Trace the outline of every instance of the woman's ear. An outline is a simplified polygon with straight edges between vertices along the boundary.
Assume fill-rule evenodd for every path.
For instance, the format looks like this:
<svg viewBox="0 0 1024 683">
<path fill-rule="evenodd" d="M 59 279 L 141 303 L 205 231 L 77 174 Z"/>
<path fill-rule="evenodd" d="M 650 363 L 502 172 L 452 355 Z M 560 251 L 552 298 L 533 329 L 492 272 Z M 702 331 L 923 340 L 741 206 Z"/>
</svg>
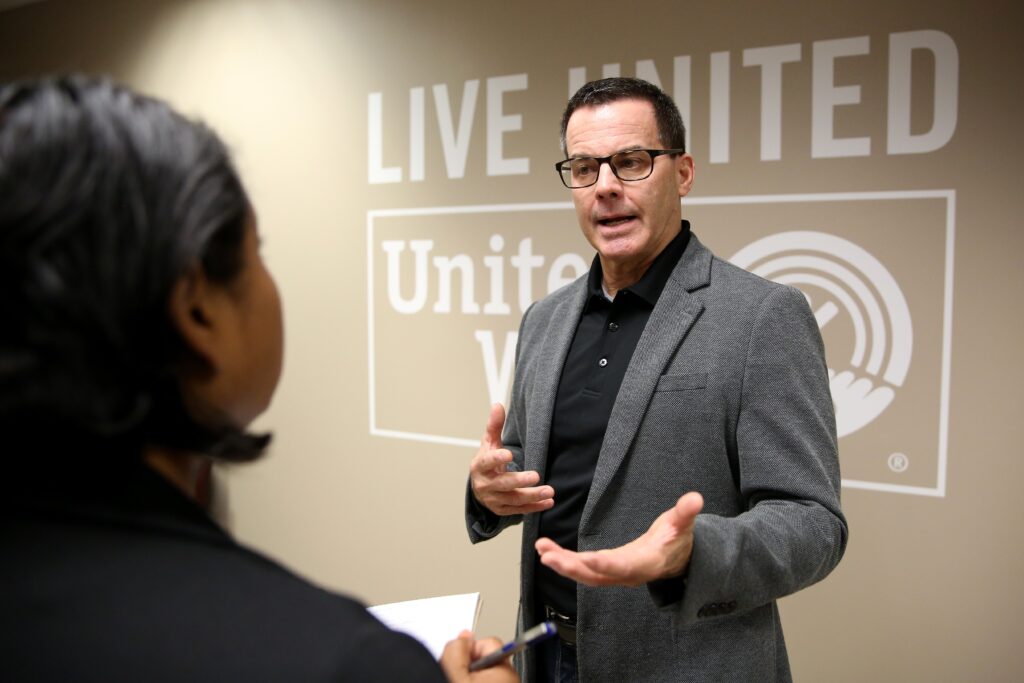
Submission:
<svg viewBox="0 0 1024 683">
<path fill-rule="evenodd" d="M 216 372 L 221 366 L 223 341 L 224 291 L 210 282 L 200 268 L 196 268 L 179 278 L 172 289 L 169 305 L 171 321 L 195 359 L 212 372 Z"/>
</svg>

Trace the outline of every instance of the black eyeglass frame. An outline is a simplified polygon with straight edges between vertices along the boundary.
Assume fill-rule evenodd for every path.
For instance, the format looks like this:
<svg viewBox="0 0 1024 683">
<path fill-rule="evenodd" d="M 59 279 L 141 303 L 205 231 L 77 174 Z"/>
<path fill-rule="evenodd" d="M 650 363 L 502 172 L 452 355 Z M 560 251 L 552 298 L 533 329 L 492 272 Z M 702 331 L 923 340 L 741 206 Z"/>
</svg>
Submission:
<svg viewBox="0 0 1024 683">
<path fill-rule="evenodd" d="M 569 189 L 583 189 L 596 184 L 599 178 L 601 168 L 606 162 L 616 178 L 624 182 L 636 182 L 648 179 L 653 172 L 654 161 L 657 157 L 667 154 L 680 154 L 685 153 L 685 149 L 626 149 L 604 157 L 571 157 L 555 163 L 555 168 L 564 186 Z M 651 158 L 651 164 L 649 172 L 641 178 L 628 179 L 620 177 L 615 165 L 610 162 L 614 157 L 635 152 L 646 152 Z M 569 185 L 562 171 L 564 165 L 582 159 L 592 159 L 598 163 L 598 171 L 594 175 L 594 181 L 586 185 L 574 186 Z"/>
</svg>

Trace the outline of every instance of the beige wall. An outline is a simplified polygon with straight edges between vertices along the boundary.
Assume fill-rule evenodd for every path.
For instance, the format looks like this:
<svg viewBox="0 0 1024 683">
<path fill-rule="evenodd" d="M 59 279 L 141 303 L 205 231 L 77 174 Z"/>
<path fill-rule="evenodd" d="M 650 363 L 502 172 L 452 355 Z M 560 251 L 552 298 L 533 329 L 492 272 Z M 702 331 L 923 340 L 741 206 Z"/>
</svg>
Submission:
<svg viewBox="0 0 1024 683">
<path fill-rule="evenodd" d="M 228 517 L 237 534 L 317 581 L 375 603 L 470 590 L 485 594 L 481 631 L 510 635 L 517 593 L 518 530 L 475 548 L 466 540 L 461 513 L 465 471 L 493 392 L 501 392 L 502 351 L 518 320 L 522 244 L 546 260 L 527 280 L 534 298 L 547 290 L 550 266 L 562 253 L 590 257 L 550 165 L 559 158 L 556 123 L 576 67 L 596 78 L 604 64 L 619 63 L 624 76 L 653 63 L 664 87 L 687 107 L 698 182 L 683 210 L 703 240 L 727 259 L 760 239 L 795 230 L 842 238 L 841 248 L 812 248 L 808 238 L 769 243 L 766 269 L 803 287 L 818 311 L 836 313 L 823 328 L 831 367 L 885 390 L 862 399 L 832 387 L 842 421 L 843 500 L 853 534 L 844 561 L 827 581 L 781 602 L 793 667 L 800 680 L 1018 680 L 1024 676 L 1019 620 L 1024 608 L 1024 518 L 1016 494 L 1024 475 L 1018 420 L 1024 299 L 1020 127 L 1023 11 L 1011 2 L 809 3 L 718 3 L 484 2 L 399 0 L 146 2 L 51 0 L 0 13 L 0 78 L 71 69 L 108 73 L 210 122 L 233 147 L 259 213 L 267 257 L 284 294 L 288 334 L 285 376 L 273 406 L 259 423 L 277 433 L 271 455 L 258 465 L 225 472 Z M 431 257 L 464 255 L 474 264 L 476 313 L 464 310 L 454 277 L 451 313 L 434 310 L 441 296 L 436 269 L 428 269 L 424 305 L 399 302 L 416 298 L 411 240 L 432 240 Z M 769 107 L 762 107 L 762 61 L 780 60 L 781 86 L 768 79 Z M 386 241 L 406 244 L 391 273 L 400 289 L 389 295 Z M 477 87 L 471 130 L 458 124 L 464 94 Z M 422 181 L 417 158 L 415 100 L 423 96 Z M 374 168 L 402 170 L 400 182 L 371 183 Z M 771 260 L 781 256 L 814 257 L 821 268 Z M 905 62 L 911 86 L 889 93 Z M 489 278 L 500 260 L 503 292 L 496 293 Z M 899 45 L 929 45 L 902 62 Z M 777 126 L 766 113 L 774 100 L 781 108 Z M 911 325 L 900 322 L 901 296 Z"/>
</svg>

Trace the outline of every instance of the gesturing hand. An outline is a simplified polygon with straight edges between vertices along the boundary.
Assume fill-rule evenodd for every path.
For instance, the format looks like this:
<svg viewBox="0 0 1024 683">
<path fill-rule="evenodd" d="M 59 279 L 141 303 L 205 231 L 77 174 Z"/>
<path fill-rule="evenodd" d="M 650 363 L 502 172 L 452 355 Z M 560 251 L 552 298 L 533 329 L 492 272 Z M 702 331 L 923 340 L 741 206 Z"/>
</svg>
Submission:
<svg viewBox="0 0 1024 683">
<path fill-rule="evenodd" d="M 637 539 L 617 548 L 597 551 L 577 552 L 564 549 L 548 538 L 540 538 L 535 545 L 542 563 L 562 575 L 581 583 L 594 586 L 614 585 L 637 586 L 656 580 L 682 574 L 688 564 L 692 552 L 694 523 L 703 506 L 703 498 L 699 493 L 691 492 L 682 496 L 673 507 L 660 515 L 646 532 Z"/>
<path fill-rule="evenodd" d="M 480 503 L 494 513 L 501 516 L 531 513 L 548 509 L 554 505 L 554 489 L 550 486 L 537 486 L 541 478 L 536 471 L 509 472 L 507 466 L 512 460 L 512 453 L 502 447 L 501 434 L 505 419 L 504 407 L 500 404 L 494 404 L 491 409 L 485 431 L 479 449 L 470 464 L 470 478 L 473 494 Z"/>
</svg>

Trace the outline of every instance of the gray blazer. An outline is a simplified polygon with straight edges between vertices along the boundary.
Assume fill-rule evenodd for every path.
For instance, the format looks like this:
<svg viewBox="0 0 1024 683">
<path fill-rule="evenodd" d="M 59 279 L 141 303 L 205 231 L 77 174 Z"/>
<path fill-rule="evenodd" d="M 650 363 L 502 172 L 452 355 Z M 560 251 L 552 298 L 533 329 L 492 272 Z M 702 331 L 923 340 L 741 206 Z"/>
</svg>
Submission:
<svg viewBox="0 0 1024 683">
<path fill-rule="evenodd" d="M 696 522 L 693 552 L 686 577 L 637 587 L 578 587 L 578 661 L 581 681 L 767 681 L 791 679 L 776 600 L 822 579 L 836 566 L 846 548 L 847 524 L 840 508 L 840 480 L 834 415 L 820 332 L 805 299 L 798 290 L 761 279 L 714 256 L 694 235 L 667 283 L 639 341 L 613 408 L 579 529 L 579 550 L 616 547 L 639 536 L 686 491 L 700 491 L 706 503 Z M 522 319 L 518 342 L 514 385 L 502 442 L 514 453 L 513 469 L 544 471 L 557 383 L 587 295 L 586 275 L 531 306 Z M 490 539 L 511 524 L 523 522 L 520 629 L 538 622 L 532 603 L 538 516 L 498 517 L 479 507 L 467 490 L 467 525 L 472 542 Z M 532 655 L 519 662 L 526 681 L 534 679 Z"/>
</svg>

